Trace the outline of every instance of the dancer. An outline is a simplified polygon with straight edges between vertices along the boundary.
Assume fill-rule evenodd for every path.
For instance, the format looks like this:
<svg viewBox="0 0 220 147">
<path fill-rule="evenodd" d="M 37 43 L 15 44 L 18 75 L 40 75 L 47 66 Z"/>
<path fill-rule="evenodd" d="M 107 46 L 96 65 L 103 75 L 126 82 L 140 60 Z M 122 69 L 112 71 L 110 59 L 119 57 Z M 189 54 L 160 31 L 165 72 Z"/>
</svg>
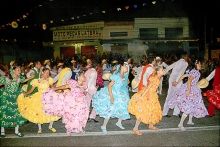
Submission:
<svg viewBox="0 0 220 147">
<path fill-rule="evenodd" d="M 99 87 L 103 87 L 104 86 L 104 82 L 102 78 L 103 75 L 102 72 L 103 74 L 102 67 L 101 63 L 98 63 L 97 68 L 96 66 L 96 70 L 98 74 L 97 75 L 96 86 Z"/>
<path fill-rule="evenodd" d="M 132 82 L 128 80 L 130 79 L 128 79 L 131 68 L 131 64 L 130 66 L 132 59 L 132 58 L 127 56 L 126 58 L 128 59 L 125 59 L 124 65 L 126 65 L 128 70 L 125 74 L 124 77 L 123 87 L 126 92 L 128 93 L 128 83 Z"/>
<path fill-rule="evenodd" d="M 150 57 L 149 56 L 148 61 L 149 64 L 144 66 L 142 69 L 140 81 L 138 87 L 138 91 L 141 91 L 142 88 L 146 86 L 147 86 L 148 82 L 148 79 L 151 75 L 155 67 L 156 63 L 156 61 L 154 57 Z"/>
<path fill-rule="evenodd" d="M 82 72 L 82 70 L 81 70 L 78 62 L 77 65 L 75 60 L 73 60 L 71 61 L 72 65 L 72 69 L 71 67 L 72 71 L 72 74 L 71 79 L 76 80 L 77 77 L 79 72 Z"/>
<path fill-rule="evenodd" d="M 27 70 L 26 77 L 29 78 L 31 77 L 31 73 L 33 73 L 33 69 L 32 71 L 33 67 L 33 62 L 32 62 L 28 64 L 27 67 L 26 72 Z"/>
<path fill-rule="evenodd" d="M 166 74 L 162 66 L 158 66 L 155 70 L 155 72 L 153 71 L 152 75 L 149 79 L 148 81 L 149 81 L 148 85 L 142 88 L 142 90 L 133 95 L 129 104 L 128 109 L 129 113 L 135 115 L 136 119 L 135 127 L 133 128 L 133 132 L 137 135 L 142 135 L 142 134 L 138 129 L 139 126 L 142 121 L 145 124 L 149 124 L 149 127 L 147 128 L 154 130 L 159 130 L 154 125 L 159 122 L 162 118 L 162 112 L 161 108 L 156 91 L 160 83 L 160 77 Z"/>
<path fill-rule="evenodd" d="M 57 73 L 52 71 L 50 65 L 51 67 L 51 63 L 50 60 L 45 60 L 44 63 L 44 67 L 48 68 L 50 71 L 50 75 L 53 74 L 53 75 Z"/>
<path fill-rule="evenodd" d="M 40 75 L 41 64 L 40 61 L 36 60 L 38 61 L 33 62 L 34 67 L 35 68 L 31 69 L 31 73 L 30 74 L 33 78 L 30 80 L 29 80 L 27 84 L 28 84 L 27 89 L 28 92 L 32 87 L 31 82 L 33 81 L 31 80 L 38 79 L 39 79 Z M 39 91 L 38 90 L 36 87 L 32 93 L 30 93 L 30 95 L 35 93 Z"/>
<path fill-rule="evenodd" d="M 201 62 L 196 60 L 195 64 L 192 65 L 192 69 L 188 74 L 184 74 L 178 81 L 178 82 L 173 82 L 173 86 L 179 85 L 178 84 L 178 83 L 183 80 L 184 77 L 188 77 L 188 79 L 187 83 L 181 85 L 181 86 L 173 95 L 168 101 L 168 107 L 172 109 L 177 105 L 181 112 L 183 112 L 180 122 L 178 125 L 178 126 L 182 132 L 186 130 L 183 125 L 183 123 L 187 116 L 189 115 L 189 120 L 187 124 L 190 125 L 194 125 L 192 118 L 194 117 L 199 118 L 204 117 L 209 114 L 208 113 L 203 101 L 201 93 L 201 89 L 196 86 L 198 85 L 196 85 L 200 77 L 200 73 L 199 71 L 201 68 Z"/>
<path fill-rule="evenodd" d="M 213 90 L 209 90 L 206 92 L 207 98 L 209 102 L 208 108 L 208 112 L 210 117 L 214 116 L 215 110 L 215 108 L 220 109 L 220 64 L 216 69 L 212 71 L 208 77 L 206 78 L 209 82 L 214 76 L 214 80 L 212 84 L 213 86 Z"/>
<path fill-rule="evenodd" d="M 107 61 L 108 60 L 104 59 L 102 61 L 102 70 L 103 74 L 102 72 L 103 76 L 105 74 L 111 73 L 110 72 L 107 67 Z M 104 80 L 104 87 L 108 86 L 109 82 L 108 80 Z"/>
<path fill-rule="evenodd" d="M 22 126 L 27 120 L 23 118 L 20 114 L 18 110 L 17 99 L 18 95 L 22 92 L 22 89 L 19 87 L 20 83 L 24 83 L 31 78 L 27 79 L 24 80 L 23 76 L 21 76 L 21 71 L 19 66 L 14 66 L 10 69 L 10 73 L 9 78 L 4 76 L 0 76 L 0 85 L 4 85 L 5 87 L 1 89 L 0 102 L 0 119 L 1 133 L 1 137 L 6 137 L 5 132 L 5 128 L 9 128 L 14 127 L 15 129 L 15 135 L 16 135 L 23 138 L 24 134 L 19 132 L 19 126 Z"/>
<path fill-rule="evenodd" d="M 114 74 L 116 70 L 116 66 L 118 65 L 118 61 L 117 60 L 113 60 L 112 63 L 112 69 L 111 73 Z"/>
<path fill-rule="evenodd" d="M 70 79 L 67 81 L 65 85 L 50 89 L 43 93 L 42 100 L 42 101 L 44 105 L 43 112 L 48 115 L 54 115 L 62 117 L 62 121 L 65 125 L 67 135 L 70 136 L 72 131 L 73 132 L 84 132 L 83 128 L 86 126 L 87 121 L 89 113 L 89 107 L 87 104 L 86 98 L 85 96 L 86 92 L 85 91 L 87 87 L 85 83 L 86 78 L 85 77 L 84 73 L 80 72 L 79 73 L 78 79 L 77 81 Z M 64 90 L 66 89 L 70 89 L 70 91 L 58 94 L 54 91 L 59 90 Z"/>
<path fill-rule="evenodd" d="M 180 56 L 183 57 L 179 60 L 170 65 L 166 68 L 166 73 L 168 73 L 172 68 L 172 71 L 169 78 L 169 86 L 167 96 L 163 107 L 163 111 L 162 115 L 165 117 L 170 117 L 172 116 L 168 115 L 169 108 L 167 104 L 167 102 L 180 87 L 182 83 L 182 82 L 175 86 L 172 85 L 172 83 L 178 81 L 180 78 L 184 73 L 185 72 L 188 65 L 187 60 L 188 62 L 188 56 L 186 52 L 185 52 Z M 173 112 L 174 117 L 175 116 L 181 117 L 180 115 L 180 111 L 178 107 L 176 105 Z"/>
<path fill-rule="evenodd" d="M 21 115 L 28 120 L 33 123 L 37 123 L 38 125 L 38 134 L 40 134 L 42 133 L 41 124 L 45 123 L 49 123 L 49 130 L 53 131 L 51 132 L 56 132 L 56 129 L 52 127 L 53 123 L 53 121 L 57 121 L 60 117 L 56 116 L 48 116 L 45 114 L 44 114 L 42 110 L 44 106 L 41 101 L 42 93 L 46 91 L 50 86 L 53 87 L 53 79 L 49 77 L 50 71 L 48 68 L 44 68 L 42 71 L 42 75 L 40 79 L 34 79 L 31 83 L 32 87 L 29 91 L 25 92 L 24 93 L 19 95 L 17 101 L 19 110 Z M 33 92 L 37 87 L 39 91 L 30 96 L 26 97 L 25 96 Z"/>
<path fill-rule="evenodd" d="M 161 66 L 165 68 L 169 67 L 168 66 L 165 62 L 162 62 L 160 57 L 156 57 L 156 66 Z M 160 79 L 160 84 L 157 90 L 157 93 L 161 95 L 162 93 L 162 87 L 163 79 L 163 75 Z"/>
<path fill-rule="evenodd" d="M 87 90 L 86 88 L 87 95 L 86 93 L 86 98 L 88 105 L 89 109 L 90 108 L 91 102 L 93 99 L 92 100 L 92 95 L 96 93 L 97 91 L 96 83 L 97 77 L 97 72 L 94 68 L 90 67 L 91 68 L 87 68 L 89 69 L 85 72 L 86 82 L 88 86 Z M 92 121 L 98 123 L 96 122 L 100 122 L 95 119 L 96 115 L 96 112 L 94 108 L 92 108 L 92 110 L 88 120 L 90 122 Z"/>
<path fill-rule="evenodd" d="M 63 67 L 64 64 L 62 63 L 58 63 L 57 68 L 58 66 L 58 74 L 62 71 Z"/>
<path fill-rule="evenodd" d="M 122 120 L 125 120 L 130 118 L 130 116 L 128 112 L 128 104 L 130 99 L 128 94 L 127 91 L 125 91 L 123 86 L 124 82 L 124 77 L 126 73 L 127 75 L 128 69 L 126 65 L 120 66 L 122 65 L 118 65 L 116 71 L 116 73 L 110 77 L 111 81 L 108 86 L 103 88 L 93 95 L 93 100 L 92 105 L 100 116 L 104 118 L 104 122 L 101 128 L 104 134 L 108 134 L 106 127 L 107 124 L 110 118 L 118 118 L 118 122 L 115 124 L 121 129 L 126 129 L 121 125 Z"/>
<path fill-rule="evenodd" d="M 62 69 L 60 73 L 56 76 L 54 78 L 54 83 L 56 83 L 56 87 L 61 86 L 66 84 L 66 81 L 70 79 L 72 75 L 71 65 L 69 63 L 69 65 Z M 67 91 L 67 90 L 68 89 L 64 90 Z M 60 90 L 59 90 L 60 92 L 62 91 Z"/>
<path fill-rule="evenodd" d="M 58 73 L 57 67 L 56 63 L 53 63 L 51 71 L 52 71 L 50 76 L 52 77 L 50 78 L 54 78 Z"/>
</svg>

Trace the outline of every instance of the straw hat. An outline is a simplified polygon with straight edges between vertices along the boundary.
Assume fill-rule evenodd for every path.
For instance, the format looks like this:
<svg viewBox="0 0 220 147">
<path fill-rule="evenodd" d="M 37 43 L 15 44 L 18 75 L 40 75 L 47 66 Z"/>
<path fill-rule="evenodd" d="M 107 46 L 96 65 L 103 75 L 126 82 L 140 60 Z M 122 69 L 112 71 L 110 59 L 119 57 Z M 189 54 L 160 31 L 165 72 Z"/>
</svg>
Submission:
<svg viewBox="0 0 220 147">
<path fill-rule="evenodd" d="M 77 61 L 73 60 L 72 59 L 71 63 L 75 63 Z"/>
<path fill-rule="evenodd" d="M 201 88 L 205 88 L 209 85 L 209 81 L 208 80 L 204 78 L 205 79 L 201 79 L 198 83 L 197 81 L 197 87 Z"/>
<path fill-rule="evenodd" d="M 118 61 L 117 60 L 113 60 L 112 63 L 115 64 L 113 63 L 118 63 Z"/>
<path fill-rule="evenodd" d="M 11 67 L 15 62 L 16 61 L 11 61 L 10 64 Z"/>
<path fill-rule="evenodd" d="M 102 79 L 106 80 L 110 80 L 110 76 L 113 74 L 110 73 L 105 73 L 107 74 L 103 74 Z"/>
<path fill-rule="evenodd" d="M 62 63 L 58 63 L 57 67 L 62 66 L 64 64 Z"/>
<path fill-rule="evenodd" d="M 27 92 L 27 90 L 28 84 L 24 84 L 22 87 L 22 90 L 26 92 Z"/>
<path fill-rule="evenodd" d="M 44 63 L 44 65 L 48 63 L 49 62 L 51 61 L 49 60 L 45 60 Z"/>
<path fill-rule="evenodd" d="M 88 63 L 92 61 L 89 59 L 86 60 L 87 64 Z"/>
<path fill-rule="evenodd" d="M 102 61 L 102 64 L 106 62 L 106 60 L 104 58 Z"/>
<path fill-rule="evenodd" d="M 33 65 L 33 62 L 32 62 L 28 64 L 28 68 L 29 67 Z"/>
<path fill-rule="evenodd" d="M 132 87 L 132 89 L 134 89 L 138 87 L 139 83 L 140 82 L 138 78 L 134 78 L 132 81 L 131 85 Z"/>
</svg>

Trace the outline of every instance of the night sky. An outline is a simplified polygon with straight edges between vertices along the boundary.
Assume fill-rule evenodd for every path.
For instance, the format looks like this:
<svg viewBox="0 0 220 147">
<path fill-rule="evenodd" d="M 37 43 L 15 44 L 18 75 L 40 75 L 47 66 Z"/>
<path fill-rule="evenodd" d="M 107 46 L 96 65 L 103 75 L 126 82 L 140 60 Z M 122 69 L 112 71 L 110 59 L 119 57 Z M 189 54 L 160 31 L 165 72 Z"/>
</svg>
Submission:
<svg viewBox="0 0 220 147">
<path fill-rule="evenodd" d="M 52 33 L 49 29 L 51 27 L 98 21 L 133 21 L 135 17 L 183 17 L 188 16 L 193 29 L 197 32 L 199 37 L 204 38 L 204 25 L 206 21 L 207 42 L 212 38 L 220 37 L 220 17 L 218 1 L 216 0 L 156 0 L 156 4 L 152 4 L 152 0 L 129 0 L 125 1 L 113 0 L 78 0 L 80 1 L 72 0 L 6 0 L 2 0 L 0 7 L 0 38 L 14 38 L 26 40 L 27 39 L 43 41 L 52 41 Z M 19 27 L 15 29 L 10 26 L 11 21 L 17 21 Z M 47 23 L 47 30 L 42 30 L 42 24 Z M 125 10 L 125 6 L 129 6 L 129 10 Z M 119 7 L 123 9 L 120 11 L 116 11 Z M 23 15 L 27 16 L 24 20 Z M 137 8 L 133 7 L 137 4 Z M 104 9 L 105 13 L 101 13 Z M 28 28 L 21 28 L 24 27 L 28 26 Z"/>
</svg>

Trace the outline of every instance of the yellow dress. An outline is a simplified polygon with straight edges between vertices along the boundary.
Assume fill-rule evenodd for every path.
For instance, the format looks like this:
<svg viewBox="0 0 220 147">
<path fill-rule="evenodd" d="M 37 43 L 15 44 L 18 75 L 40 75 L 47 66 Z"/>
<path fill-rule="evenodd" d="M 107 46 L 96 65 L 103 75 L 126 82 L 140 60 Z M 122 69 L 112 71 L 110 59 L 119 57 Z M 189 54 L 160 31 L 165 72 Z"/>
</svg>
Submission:
<svg viewBox="0 0 220 147">
<path fill-rule="evenodd" d="M 149 79 L 149 83 L 153 83 L 152 87 L 149 90 L 143 97 L 136 102 L 136 98 L 139 98 L 144 92 L 144 91 L 147 87 L 142 88 L 142 90 L 133 95 L 130 101 L 128 108 L 129 113 L 130 113 L 136 116 L 136 119 L 145 124 L 151 124 L 153 125 L 157 123 L 161 120 L 162 120 L 162 112 L 161 108 L 156 91 L 160 83 L 160 81 L 158 77 L 156 76 L 151 76 Z"/>
<path fill-rule="evenodd" d="M 19 111 L 22 117 L 26 118 L 28 120 L 33 123 L 40 123 L 38 124 L 48 123 L 54 121 L 56 121 L 61 118 L 57 116 L 48 116 L 45 114 L 44 114 L 42 110 L 44 106 L 41 101 L 42 93 L 46 91 L 49 87 L 49 86 L 53 84 L 53 80 L 52 78 L 48 78 L 48 80 L 38 79 L 34 79 L 31 83 L 31 85 L 36 86 L 34 87 L 38 88 L 38 92 L 33 94 L 33 95 L 26 97 L 22 94 L 19 95 L 17 100 L 18 106 Z"/>
</svg>

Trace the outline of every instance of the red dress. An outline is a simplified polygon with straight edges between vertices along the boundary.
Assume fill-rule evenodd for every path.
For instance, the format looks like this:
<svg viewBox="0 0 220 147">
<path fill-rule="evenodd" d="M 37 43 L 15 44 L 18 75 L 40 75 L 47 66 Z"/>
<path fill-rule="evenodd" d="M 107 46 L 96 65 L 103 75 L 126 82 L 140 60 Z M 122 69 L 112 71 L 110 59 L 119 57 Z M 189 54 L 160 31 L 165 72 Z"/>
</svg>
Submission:
<svg viewBox="0 0 220 147">
<path fill-rule="evenodd" d="M 99 86 L 104 86 L 104 82 L 102 78 L 102 74 L 103 76 L 102 71 L 102 66 L 98 66 L 97 69 L 96 69 L 98 74 L 97 75 L 96 85 Z"/>
<path fill-rule="evenodd" d="M 214 105 L 217 109 L 220 109 L 220 67 L 217 67 L 215 70 L 215 74 L 213 84 L 213 90 L 209 90 L 206 92 L 207 98 L 210 103 L 210 104 Z"/>
</svg>

